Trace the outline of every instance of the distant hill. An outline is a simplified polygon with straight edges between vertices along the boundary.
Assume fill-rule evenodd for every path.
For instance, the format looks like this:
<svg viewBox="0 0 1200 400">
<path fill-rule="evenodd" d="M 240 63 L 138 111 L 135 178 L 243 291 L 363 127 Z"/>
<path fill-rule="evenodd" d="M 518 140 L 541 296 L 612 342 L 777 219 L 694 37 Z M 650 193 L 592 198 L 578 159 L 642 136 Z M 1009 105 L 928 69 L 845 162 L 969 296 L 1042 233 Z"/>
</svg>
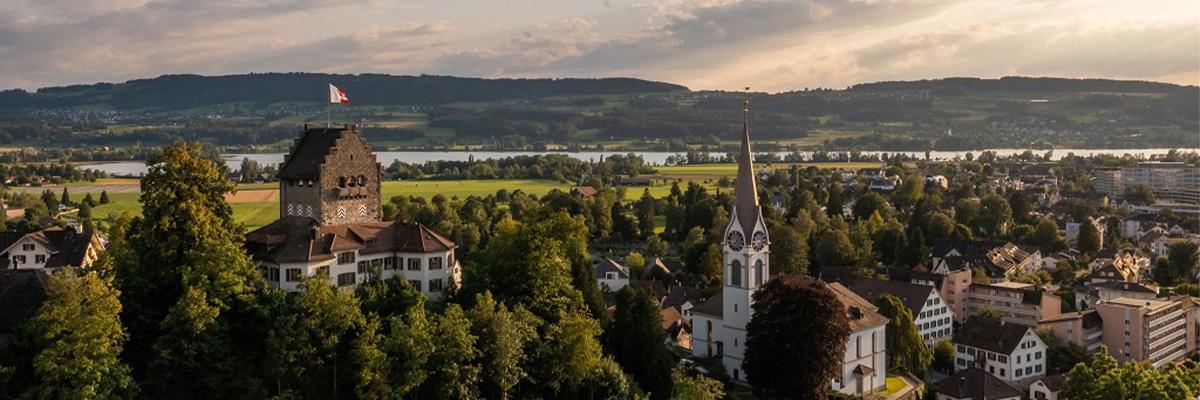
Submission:
<svg viewBox="0 0 1200 400">
<path fill-rule="evenodd" d="M 558 96 L 604 95 L 688 91 L 686 86 L 630 78 L 502 79 L 467 78 L 444 76 L 402 76 L 378 74 L 267 73 L 217 76 L 166 75 L 155 78 L 133 80 L 118 84 L 106 83 L 43 88 L 31 93 L 21 90 L 0 91 L 0 110 L 89 106 L 107 106 L 121 110 L 140 109 L 177 110 L 216 104 L 250 102 L 261 104 L 292 102 L 323 102 L 327 97 L 326 84 L 332 83 L 348 92 L 354 105 L 436 105 L 457 102 L 484 102 L 505 99 L 529 99 Z"/>
<path fill-rule="evenodd" d="M 962 77 L 927 80 L 905 81 L 889 81 L 859 84 L 849 87 L 850 91 L 927 91 L 937 94 L 960 94 L 964 92 L 1048 92 L 1069 93 L 1092 92 L 1123 93 L 1171 93 L 1185 90 L 1190 87 L 1168 83 L 1132 80 L 1082 79 L 1039 77 L 1023 77 L 1015 76 L 996 79 L 989 79 Z"/>
</svg>

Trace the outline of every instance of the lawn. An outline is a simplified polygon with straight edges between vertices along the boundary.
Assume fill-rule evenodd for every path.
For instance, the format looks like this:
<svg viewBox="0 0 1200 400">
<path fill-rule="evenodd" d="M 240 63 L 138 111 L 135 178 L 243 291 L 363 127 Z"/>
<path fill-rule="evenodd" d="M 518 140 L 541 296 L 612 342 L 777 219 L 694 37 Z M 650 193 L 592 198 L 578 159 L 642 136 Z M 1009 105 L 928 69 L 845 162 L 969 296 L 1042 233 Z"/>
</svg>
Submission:
<svg viewBox="0 0 1200 400">
<path fill-rule="evenodd" d="M 497 179 L 491 180 L 426 181 L 389 181 L 383 183 L 382 192 L 382 199 L 386 201 L 396 196 L 412 196 L 430 198 L 437 194 L 441 194 L 449 198 L 456 197 L 462 199 L 472 195 L 480 196 L 493 195 L 499 190 L 506 189 L 511 192 L 519 189 L 526 193 L 540 196 L 554 189 L 568 191 L 573 185 L 569 183 L 562 183 L 550 180 L 518 180 Z"/>
<path fill-rule="evenodd" d="M 894 395 L 908 386 L 905 380 L 901 378 L 896 376 L 888 375 L 885 381 L 885 388 L 883 394 L 886 397 Z"/>
</svg>

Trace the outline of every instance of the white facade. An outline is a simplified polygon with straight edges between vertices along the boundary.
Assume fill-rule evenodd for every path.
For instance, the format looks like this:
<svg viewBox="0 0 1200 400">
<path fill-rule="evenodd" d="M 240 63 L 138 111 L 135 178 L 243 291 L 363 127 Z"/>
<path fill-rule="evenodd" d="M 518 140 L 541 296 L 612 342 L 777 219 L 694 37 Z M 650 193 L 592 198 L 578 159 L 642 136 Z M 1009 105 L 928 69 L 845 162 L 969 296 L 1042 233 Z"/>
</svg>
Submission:
<svg viewBox="0 0 1200 400">
<path fill-rule="evenodd" d="M 886 383 L 886 324 L 884 324 L 851 333 L 846 345 L 840 379 L 833 381 L 833 389 L 849 394 L 858 395 L 875 391 L 884 387 Z M 854 370 L 862 365 L 870 365 L 873 370 L 868 374 L 859 374 Z"/>
<path fill-rule="evenodd" d="M 461 267 L 454 257 L 453 250 L 443 252 L 421 253 L 381 252 L 383 253 L 360 254 L 355 250 L 336 253 L 335 258 L 305 263 L 301 262 L 283 263 L 263 262 L 260 266 L 270 287 L 292 292 L 299 291 L 302 278 L 317 275 L 322 272 L 327 273 L 331 283 L 339 287 L 351 287 L 358 283 L 372 279 L 377 273 L 381 279 L 388 279 L 399 276 L 428 298 L 435 301 L 443 299 L 445 291 L 461 283 Z"/>
<path fill-rule="evenodd" d="M 42 243 L 33 239 L 31 235 L 27 235 L 10 245 L 4 252 L 8 257 L 10 262 L 10 266 L 15 269 L 41 269 L 45 268 L 46 263 L 52 254 L 50 250 Z"/>
<path fill-rule="evenodd" d="M 1001 354 L 959 343 L 955 343 L 955 371 L 960 371 L 974 365 L 1003 380 L 1011 382 L 1022 381 L 1044 376 L 1046 372 L 1046 354 L 1047 346 L 1036 334 L 1031 327 L 1026 332 L 1019 345 L 1010 354 Z"/>
<path fill-rule="evenodd" d="M 931 288 L 931 295 L 925 302 L 922 310 L 912 310 L 915 324 L 919 332 L 931 351 L 935 348 L 938 341 L 952 338 L 953 332 L 953 312 L 943 300 L 937 290 Z"/>
</svg>

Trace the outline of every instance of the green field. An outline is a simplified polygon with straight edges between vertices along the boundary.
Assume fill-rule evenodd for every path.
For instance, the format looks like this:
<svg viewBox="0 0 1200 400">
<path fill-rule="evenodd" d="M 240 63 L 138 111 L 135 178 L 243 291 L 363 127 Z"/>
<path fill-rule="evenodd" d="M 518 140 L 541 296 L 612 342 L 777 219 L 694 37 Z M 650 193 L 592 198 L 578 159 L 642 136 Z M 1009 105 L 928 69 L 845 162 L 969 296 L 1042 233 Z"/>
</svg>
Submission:
<svg viewBox="0 0 1200 400">
<path fill-rule="evenodd" d="M 437 194 L 441 194 L 449 198 L 457 197 L 461 199 L 472 195 L 479 196 L 493 195 L 502 188 L 511 192 L 519 189 L 526 193 L 540 196 L 554 189 L 566 191 L 573 187 L 572 183 L 561 183 L 549 180 L 517 180 L 497 179 L 491 180 L 426 181 L 392 181 L 384 182 L 382 189 L 382 197 L 385 201 L 396 196 L 410 196 L 430 198 Z"/>
</svg>

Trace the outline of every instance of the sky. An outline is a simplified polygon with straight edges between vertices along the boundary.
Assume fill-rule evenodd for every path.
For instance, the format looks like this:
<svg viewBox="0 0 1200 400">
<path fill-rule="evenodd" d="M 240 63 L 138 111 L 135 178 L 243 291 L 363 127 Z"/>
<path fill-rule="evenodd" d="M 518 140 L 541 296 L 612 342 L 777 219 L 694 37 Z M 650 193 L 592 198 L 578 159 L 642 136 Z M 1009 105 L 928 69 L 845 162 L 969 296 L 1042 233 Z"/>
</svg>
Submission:
<svg viewBox="0 0 1200 400">
<path fill-rule="evenodd" d="M 1200 0 L 811 0 L 807 1 L 727 0 L 452 0 L 426 1 L 340 0 L 6 0 L 0 2 L 0 88 L 24 88 L 126 80 L 182 73 L 214 75 L 256 72 L 295 72 L 422 74 L 492 77 L 632 77 L 680 83 L 694 89 L 784 91 L 818 87 L 839 88 L 863 82 L 941 78 L 955 76 L 997 77 L 1014 75 L 1154 80 L 1192 85 L 1200 83 Z"/>
</svg>

